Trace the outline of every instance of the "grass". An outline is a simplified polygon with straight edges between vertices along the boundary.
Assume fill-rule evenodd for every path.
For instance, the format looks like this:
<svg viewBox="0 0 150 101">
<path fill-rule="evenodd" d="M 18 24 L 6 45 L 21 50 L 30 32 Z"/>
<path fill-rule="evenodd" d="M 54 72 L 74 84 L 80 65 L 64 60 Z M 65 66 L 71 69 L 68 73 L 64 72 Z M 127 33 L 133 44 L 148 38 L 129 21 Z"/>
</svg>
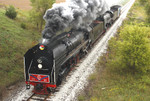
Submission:
<svg viewBox="0 0 150 101">
<path fill-rule="evenodd" d="M 97 75 L 91 87 L 88 88 L 88 95 L 87 93 L 79 97 L 79 101 L 149 101 L 150 97 L 149 94 L 150 96 L 150 78 L 147 76 L 140 77 L 129 73 L 125 74 L 122 74 L 115 70 L 111 69 L 111 67 L 107 67 L 99 76 L 99 72 L 101 71 L 97 72 Z M 80 100 L 83 99 L 85 100 Z"/>
<path fill-rule="evenodd" d="M 142 75 L 136 75 L 129 72 L 124 73 L 124 71 L 120 69 L 110 67 L 106 62 L 105 64 L 104 61 L 101 64 L 100 62 L 96 65 L 97 71 L 97 72 L 90 77 L 89 80 L 89 85 L 86 89 L 83 94 L 79 96 L 79 101 L 149 101 L 150 97 L 150 74 L 145 75 L 141 76 Z M 99 60 L 102 61 L 104 57 L 105 59 L 107 56 L 106 54 Z M 104 68 L 103 72 L 99 69 Z"/>
<path fill-rule="evenodd" d="M 138 22 L 138 23 L 142 22 L 146 23 L 146 19 L 147 15 L 146 14 L 145 7 L 143 5 L 142 6 L 140 2 L 135 2 L 134 5 L 129 12 L 128 17 L 128 18 L 130 21 L 131 22 Z"/>
<path fill-rule="evenodd" d="M 119 66 L 117 62 L 116 64 L 116 60 L 119 61 L 119 59 L 116 55 L 117 47 L 116 49 L 115 43 L 119 40 L 119 36 L 117 35 L 116 37 L 111 39 L 109 43 L 108 49 L 107 53 L 106 53 L 101 57 L 96 65 L 96 72 L 89 77 L 89 84 L 81 94 L 79 95 L 78 100 L 81 101 L 149 101 L 150 99 L 150 71 L 144 74 L 142 74 L 135 72 L 131 72 L 130 70 L 124 69 L 123 69 L 121 65 Z M 146 16 L 147 16 L 145 12 L 144 6 L 141 5 L 138 0 L 136 0 L 135 4 L 134 5 L 129 12 L 126 21 L 125 20 L 123 26 L 118 32 L 118 34 L 124 27 L 124 25 L 133 25 L 139 23 L 143 23 L 143 27 L 147 27 L 145 28 L 150 31 L 149 23 L 147 22 L 146 21 Z M 114 43 L 113 45 L 111 44 Z"/>
<path fill-rule="evenodd" d="M 19 81 L 22 81 L 24 77 L 23 57 L 26 51 L 34 45 L 37 44 L 40 37 L 41 36 L 39 32 L 35 30 L 30 28 L 26 29 L 21 28 L 20 24 L 21 26 L 22 21 L 25 21 L 25 20 L 21 19 L 21 14 L 14 20 L 10 19 L 9 18 L 5 16 L 5 10 L 1 9 L 0 10 L 0 47 L 0 84 L 0 92 L 4 91 L 7 87 Z M 22 20 L 21 22 L 20 19 Z M 23 12 L 22 13 L 23 15 Z"/>
</svg>

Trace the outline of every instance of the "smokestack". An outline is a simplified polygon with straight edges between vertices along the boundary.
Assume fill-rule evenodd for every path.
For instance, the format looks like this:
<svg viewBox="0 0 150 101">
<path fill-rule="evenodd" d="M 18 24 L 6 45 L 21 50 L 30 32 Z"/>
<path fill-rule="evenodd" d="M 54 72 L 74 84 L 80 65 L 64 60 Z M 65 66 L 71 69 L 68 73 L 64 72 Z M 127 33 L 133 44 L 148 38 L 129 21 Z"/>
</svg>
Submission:
<svg viewBox="0 0 150 101">
<path fill-rule="evenodd" d="M 68 27 L 70 27 L 76 29 L 81 28 L 79 29 L 84 29 L 88 28 L 88 27 L 92 22 L 94 20 L 100 15 L 104 13 L 104 12 L 108 10 L 108 6 L 105 2 L 104 0 L 66 0 L 66 2 L 58 4 L 54 4 L 52 8 L 47 10 L 43 18 L 46 22 L 46 24 L 45 28 L 42 33 L 44 38 L 49 38 L 53 36 L 57 32 L 63 30 Z"/>
</svg>

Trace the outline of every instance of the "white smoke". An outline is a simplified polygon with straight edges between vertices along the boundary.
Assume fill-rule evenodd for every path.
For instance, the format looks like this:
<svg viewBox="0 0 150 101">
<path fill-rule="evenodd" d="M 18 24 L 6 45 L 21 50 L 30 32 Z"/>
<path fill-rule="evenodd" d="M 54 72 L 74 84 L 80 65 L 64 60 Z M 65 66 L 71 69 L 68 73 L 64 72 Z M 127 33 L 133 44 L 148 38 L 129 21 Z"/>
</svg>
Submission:
<svg viewBox="0 0 150 101">
<path fill-rule="evenodd" d="M 47 10 L 43 18 L 45 19 L 46 23 L 45 29 L 43 31 L 43 37 L 50 37 L 54 35 L 57 31 L 63 30 L 68 27 L 70 27 L 76 29 L 80 28 L 81 29 L 86 29 L 92 22 L 94 20 L 100 15 L 104 13 L 104 12 L 108 10 L 108 6 L 105 2 L 104 0 L 66 0 L 66 2 L 58 4 L 54 4 L 52 8 Z"/>
</svg>

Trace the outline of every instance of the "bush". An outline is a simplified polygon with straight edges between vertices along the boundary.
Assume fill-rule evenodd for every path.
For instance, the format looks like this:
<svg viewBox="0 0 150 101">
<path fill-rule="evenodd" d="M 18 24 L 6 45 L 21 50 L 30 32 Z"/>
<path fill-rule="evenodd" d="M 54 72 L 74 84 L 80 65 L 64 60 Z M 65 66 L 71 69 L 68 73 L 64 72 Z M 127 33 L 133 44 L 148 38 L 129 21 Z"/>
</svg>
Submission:
<svg viewBox="0 0 150 101">
<path fill-rule="evenodd" d="M 21 28 L 26 29 L 26 24 L 25 23 L 21 23 Z"/>
<path fill-rule="evenodd" d="M 15 19 L 17 15 L 17 13 L 14 7 L 12 5 L 10 6 L 8 7 L 10 8 L 6 8 L 6 12 L 5 15 L 12 19 Z"/>
<path fill-rule="evenodd" d="M 118 49 L 119 53 L 118 51 L 120 58 L 121 56 L 121 58 L 120 62 L 121 60 L 122 66 L 124 66 L 126 68 L 132 69 L 132 70 L 140 72 L 147 72 L 147 70 L 150 70 L 150 66 L 149 68 L 150 62 L 150 54 L 149 56 L 150 52 L 149 43 L 148 34 L 150 34 L 148 28 L 144 27 L 141 26 L 143 25 L 127 25 L 121 30 L 120 35 L 121 40 L 119 41 L 118 42 Z"/>
</svg>

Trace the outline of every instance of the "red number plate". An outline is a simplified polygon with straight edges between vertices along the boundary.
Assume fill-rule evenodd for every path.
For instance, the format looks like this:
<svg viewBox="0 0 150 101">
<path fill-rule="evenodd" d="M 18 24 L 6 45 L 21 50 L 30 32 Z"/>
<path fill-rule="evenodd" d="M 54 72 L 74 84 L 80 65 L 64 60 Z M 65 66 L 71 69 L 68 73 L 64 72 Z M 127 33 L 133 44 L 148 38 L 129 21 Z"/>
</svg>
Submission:
<svg viewBox="0 0 150 101">
<path fill-rule="evenodd" d="M 30 81 L 38 82 L 49 83 L 50 79 L 49 81 L 49 76 L 48 75 L 34 74 L 28 74 L 30 75 L 29 78 L 30 76 Z"/>
</svg>

